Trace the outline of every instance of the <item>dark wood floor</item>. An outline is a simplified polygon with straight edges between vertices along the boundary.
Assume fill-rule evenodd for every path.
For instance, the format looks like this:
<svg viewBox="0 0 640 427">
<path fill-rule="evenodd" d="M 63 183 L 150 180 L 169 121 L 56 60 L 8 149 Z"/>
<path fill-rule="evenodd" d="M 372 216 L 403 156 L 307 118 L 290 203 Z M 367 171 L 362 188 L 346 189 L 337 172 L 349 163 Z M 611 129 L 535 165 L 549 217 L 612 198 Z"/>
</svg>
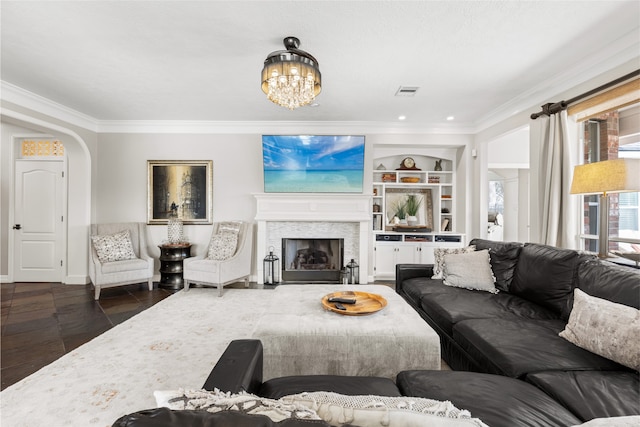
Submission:
<svg viewBox="0 0 640 427">
<path fill-rule="evenodd" d="M 148 291 L 146 283 L 102 290 L 99 301 L 94 301 L 94 293 L 92 285 L 65 285 L 58 283 L 6 283 L 0 285 L 1 320 L 0 373 L 2 390 L 34 372 L 118 324 L 121 323 L 167 297 L 177 291 L 155 287 L 153 291 Z"/>
</svg>

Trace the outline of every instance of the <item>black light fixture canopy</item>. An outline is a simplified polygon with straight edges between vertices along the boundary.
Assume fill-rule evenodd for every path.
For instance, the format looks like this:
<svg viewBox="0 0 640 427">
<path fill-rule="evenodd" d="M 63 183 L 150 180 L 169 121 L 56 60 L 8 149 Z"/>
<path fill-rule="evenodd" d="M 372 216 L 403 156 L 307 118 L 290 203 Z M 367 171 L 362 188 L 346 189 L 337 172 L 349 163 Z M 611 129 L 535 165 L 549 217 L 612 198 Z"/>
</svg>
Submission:
<svg viewBox="0 0 640 427">
<path fill-rule="evenodd" d="M 311 54 L 300 49 L 300 40 L 292 35 L 283 39 L 285 50 L 276 51 L 269 54 L 265 60 L 262 72 L 262 90 L 267 95 L 268 99 L 275 103 L 291 110 L 311 103 L 321 91 L 321 75 L 318 62 Z"/>
</svg>

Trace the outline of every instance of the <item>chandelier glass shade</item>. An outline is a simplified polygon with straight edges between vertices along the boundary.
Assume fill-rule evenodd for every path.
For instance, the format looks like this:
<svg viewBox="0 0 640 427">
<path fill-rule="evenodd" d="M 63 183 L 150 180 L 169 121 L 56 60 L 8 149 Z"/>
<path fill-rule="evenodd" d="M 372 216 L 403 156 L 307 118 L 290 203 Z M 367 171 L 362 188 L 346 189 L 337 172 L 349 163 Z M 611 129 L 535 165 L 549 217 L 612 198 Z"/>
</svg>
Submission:
<svg viewBox="0 0 640 427">
<path fill-rule="evenodd" d="M 262 90 L 272 102 L 291 110 L 311 103 L 321 91 L 321 75 L 317 60 L 311 55 L 299 49 L 300 41 L 295 37 L 288 37 L 283 40 L 286 50 L 277 51 L 270 53 L 264 62 L 264 67 L 262 71 Z"/>
</svg>

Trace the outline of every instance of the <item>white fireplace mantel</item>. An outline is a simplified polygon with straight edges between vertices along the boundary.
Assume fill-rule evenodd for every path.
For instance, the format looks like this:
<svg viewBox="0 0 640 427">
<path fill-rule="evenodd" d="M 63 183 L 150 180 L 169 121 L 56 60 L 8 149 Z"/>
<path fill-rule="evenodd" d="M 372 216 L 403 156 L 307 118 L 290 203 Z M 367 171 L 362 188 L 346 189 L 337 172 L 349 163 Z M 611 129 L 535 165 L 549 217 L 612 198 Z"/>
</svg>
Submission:
<svg viewBox="0 0 640 427">
<path fill-rule="evenodd" d="M 267 255 L 269 247 L 269 229 L 268 224 L 272 222 L 285 223 L 298 223 L 302 222 L 317 223 L 354 223 L 357 227 L 357 254 L 350 254 L 356 258 L 360 267 L 360 277 L 361 283 L 367 283 L 368 261 L 368 242 L 371 226 L 371 196 L 362 194 L 324 193 L 303 194 L 297 193 L 260 193 L 254 195 L 257 202 L 256 216 L 257 228 L 256 246 L 258 283 L 263 283 L 263 259 Z M 275 252 L 279 255 L 280 249 L 276 248 Z"/>
</svg>

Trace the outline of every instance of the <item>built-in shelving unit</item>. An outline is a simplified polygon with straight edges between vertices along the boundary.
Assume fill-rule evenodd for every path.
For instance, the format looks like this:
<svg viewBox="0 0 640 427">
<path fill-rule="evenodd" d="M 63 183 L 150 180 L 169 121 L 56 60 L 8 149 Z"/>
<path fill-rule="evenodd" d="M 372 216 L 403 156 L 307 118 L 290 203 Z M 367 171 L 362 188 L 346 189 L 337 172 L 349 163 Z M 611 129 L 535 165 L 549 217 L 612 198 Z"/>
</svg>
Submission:
<svg viewBox="0 0 640 427">
<path fill-rule="evenodd" d="M 459 247 L 464 245 L 464 234 L 456 233 L 455 198 L 455 161 L 420 155 L 403 154 L 394 157 L 378 158 L 374 160 L 373 177 L 372 217 L 374 240 L 374 275 L 376 279 L 386 279 L 395 277 L 395 265 L 399 263 L 434 263 L 433 249 L 437 247 Z M 413 195 L 423 200 L 414 222 L 408 224 L 404 221 L 398 224 L 397 209 L 398 204 L 404 202 L 409 195 Z M 399 159 L 410 157 L 415 160 L 415 169 L 392 169 L 391 166 L 401 165 Z M 437 160 L 441 170 L 433 170 Z"/>
</svg>

